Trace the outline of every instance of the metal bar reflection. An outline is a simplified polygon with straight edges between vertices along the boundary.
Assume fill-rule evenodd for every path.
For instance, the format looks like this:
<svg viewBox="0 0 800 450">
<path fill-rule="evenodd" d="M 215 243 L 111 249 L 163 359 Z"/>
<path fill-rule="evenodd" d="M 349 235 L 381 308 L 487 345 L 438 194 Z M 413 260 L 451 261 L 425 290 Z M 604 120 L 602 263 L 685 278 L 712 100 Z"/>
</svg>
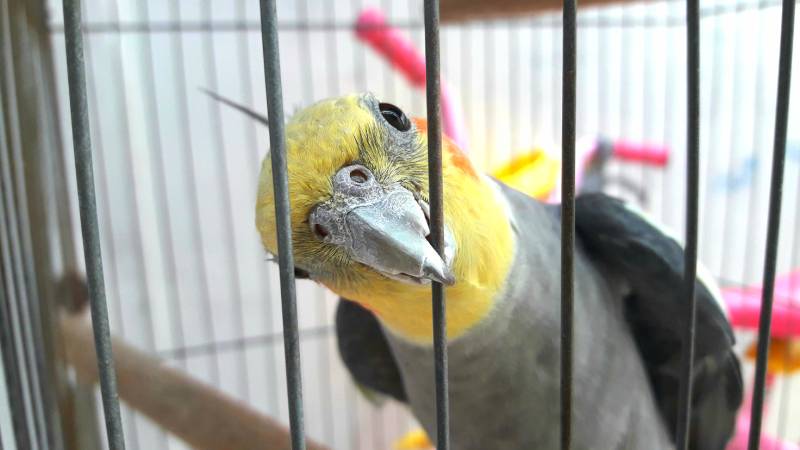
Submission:
<svg viewBox="0 0 800 450">
<path fill-rule="evenodd" d="M 749 434 L 748 449 L 753 450 L 759 449 L 765 391 L 767 360 L 769 350 L 770 334 L 780 226 L 782 195 L 788 124 L 791 76 L 792 50 L 795 7 L 795 0 L 783 0 L 779 68 L 772 170 L 771 174 L 767 237 L 764 267 L 762 298 L 758 337 L 758 347 L 751 413 L 751 426 Z"/>
<path fill-rule="evenodd" d="M 428 166 L 431 231 L 430 242 L 439 254 L 443 255 L 444 245 L 443 222 L 443 207 L 442 158 L 441 154 L 442 138 L 440 97 L 441 93 L 440 76 L 439 0 L 425 0 L 424 5 L 427 110 L 428 130 Z M 449 438 L 449 409 L 445 294 L 443 284 L 436 282 L 432 282 L 433 343 L 435 360 L 437 445 L 437 450 L 446 450 L 450 449 Z"/>
<path fill-rule="evenodd" d="M 270 137 L 270 151 L 272 168 L 276 221 L 284 336 L 285 356 L 290 423 L 293 450 L 305 450 L 300 361 L 293 254 L 288 186 L 287 161 L 282 98 L 282 90 L 277 26 L 277 16 L 275 0 L 260 0 L 262 45 Z"/>
<path fill-rule="evenodd" d="M 99 374 L 108 443 L 110 450 L 121 450 L 125 448 L 112 354 L 108 316 L 105 294 L 101 250 L 95 197 L 86 87 L 81 21 L 80 0 L 63 0 L 63 6 L 70 106 L 81 225 L 88 285 L 89 289 L 92 323 Z"/>
<path fill-rule="evenodd" d="M 575 156 L 576 80 L 576 12 L 577 4 L 576 0 L 565 0 L 563 4 L 563 50 L 562 81 L 562 174 L 561 261 L 561 368 L 560 391 L 561 413 L 561 450 L 571 449 L 572 433 L 571 427 L 572 411 L 573 351 L 573 337 L 574 269 L 575 199 Z"/>
<path fill-rule="evenodd" d="M 695 288 L 697 256 L 699 185 L 700 81 L 700 57 L 699 0 L 687 0 L 686 8 L 687 22 L 687 177 L 686 204 L 686 232 L 684 258 L 684 283 L 680 292 L 682 301 L 686 301 L 686 326 L 682 339 L 682 351 L 681 372 L 676 435 L 677 449 L 688 449 L 693 381 L 693 371 L 696 318 L 696 307 Z"/>
</svg>

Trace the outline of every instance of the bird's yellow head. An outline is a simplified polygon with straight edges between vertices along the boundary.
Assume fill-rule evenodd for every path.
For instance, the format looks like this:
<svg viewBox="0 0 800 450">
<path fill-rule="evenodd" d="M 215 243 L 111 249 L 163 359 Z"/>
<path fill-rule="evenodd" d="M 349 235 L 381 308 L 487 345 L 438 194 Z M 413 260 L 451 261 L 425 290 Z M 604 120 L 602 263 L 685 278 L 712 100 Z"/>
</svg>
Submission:
<svg viewBox="0 0 800 450">
<path fill-rule="evenodd" d="M 426 124 L 423 120 L 411 120 L 396 106 L 380 102 L 369 93 L 321 101 L 294 115 L 286 127 L 288 176 L 295 266 L 335 292 L 370 309 L 391 329 L 411 339 L 428 340 L 431 335 L 430 280 L 448 284 L 448 335 L 457 337 L 488 314 L 495 298 L 502 290 L 513 256 L 513 239 L 508 215 L 492 181 L 476 171 L 466 156 L 448 139 L 443 142 L 443 168 L 445 235 L 445 255 L 442 259 L 429 244 L 427 143 Z M 268 154 L 262 165 L 257 201 L 256 222 L 265 248 L 272 254 L 278 253 L 271 164 Z"/>
</svg>

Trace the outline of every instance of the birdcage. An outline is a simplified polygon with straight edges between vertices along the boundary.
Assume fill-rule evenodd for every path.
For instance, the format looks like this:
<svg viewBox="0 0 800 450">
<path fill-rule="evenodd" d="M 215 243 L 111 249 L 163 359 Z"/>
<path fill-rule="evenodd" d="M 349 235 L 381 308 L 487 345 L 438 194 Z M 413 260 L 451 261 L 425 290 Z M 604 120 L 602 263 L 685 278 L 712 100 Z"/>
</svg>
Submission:
<svg viewBox="0 0 800 450">
<path fill-rule="evenodd" d="M 274 261 L 265 255 L 253 223 L 258 170 L 269 148 L 276 168 L 283 166 L 283 119 L 294 111 L 326 97 L 367 90 L 429 120 L 431 133 L 454 133 L 478 168 L 498 175 L 508 162 L 534 151 L 550 154 L 565 174 L 554 188 L 563 199 L 562 262 L 562 449 L 570 448 L 572 303 L 572 260 L 575 178 L 581 148 L 609 147 L 620 156 L 606 162 L 604 191 L 629 198 L 685 239 L 688 259 L 685 290 L 694 286 L 696 260 L 705 263 L 727 294 L 762 298 L 760 322 L 756 312 L 737 331 L 743 349 L 758 340 L 758 364 L 745 363 L 745 377 L 753 395 L 751 449 L 758 448 L 759 435 L 800 443 L 800 400 L 791 375 L 781 376 L 770 389 L 769 407 L 764 410 L 770 311 L 783 315 L 773 325 L 793 329 L 791 311 L 800 306 L 800 128 L 788 126 L 797 114 L 797 89 L 790 95 L 794 2 L 761 0 L 602 2 L 529 3 L 520 10 L 503 8 L 526 2 L 443 2 L 433 1 L 231 1 L 0 1 L 1 98 L 0 139 L 2 287 L 0 301 L 0 449 L 131 449 L 184 449 L 192 427 L 215 433 L 241 425 L 243 435 L 268 419 L 299 450 L 305 437 L 334 449 L 385 449 L 417 425 L 399 403 L 362 395 L 340 363 L 333 320 L 336 296 L 309 281 L 294 281 L 291 258 Z M 200 417 L 208 405 L 143 391 L 162 382 L 185 385 L 218 400 L 229 421 L 205 424 Z M 437 372 L 438 449 L 447 449 L 447 364 Z M 431 139 L 431 217 L 441 217 L 441 151 Z M 443 287 L 432 284 L 437 359 L 448 349 L 442 335 Z M 394 44 L 405 46 L 408 58 L 426 62 L 420 79 L 391 52 Z M 268 116 L 269 124 L 217 101 L 208 90 Z M 83 302 L 89 301 L 99 370 L 91 352 Z M 288 200 L 277 176 L 278 217 L 288 217 Z M 392 33 L 393 41 L 370 39 L 363 31 Z M 687 308 L 686 342 L 693 342 L 692 320 Z M 641 157 L 642 149 L 658 150 L 655 160 Z M 181 422 L 179 408 L 198 408 Z M 281 249 L 290 242 L 282 223 Z"/>
</svg>

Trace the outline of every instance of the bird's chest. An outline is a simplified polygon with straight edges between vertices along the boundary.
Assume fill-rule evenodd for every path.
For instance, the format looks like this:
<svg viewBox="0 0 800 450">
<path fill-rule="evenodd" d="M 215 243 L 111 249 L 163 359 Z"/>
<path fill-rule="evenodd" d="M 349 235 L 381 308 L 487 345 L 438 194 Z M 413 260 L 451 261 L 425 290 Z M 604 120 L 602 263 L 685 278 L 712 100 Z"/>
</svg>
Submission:
<svg viewBox="0 0 800 450">
<path fill-rule="evenodd" d="M 475 330 L 449 344 L 448 349 L 450 420 L 453 449 L 480 449 L 555 448 L 557 436 L 550 427 L 557 422 L 559 416 L 558 377 L 559 358 L 557 330 L 540 330 L 536 335 L 551 336 L 541 339 L 531 339 L 524 333 L 531 315 L 522 313 L 518 307 L 498 310 Z M 433 348 L 415 345 L 396 338 L 389 338 L 391 346 L 400 367 L 412 411 L 431 436 L 435 436 L 436 414 Z M 540 322 L 538 327 L 557 327 L 555 323 Z"/>
<path fill-rule="evenodd" d="M 534 291 L 522 289 L 510 293 L 505 302 L 475 328 L 448 345 L 450 424 L 452 448 L 459 450 L 559 449 L 560 393 L 560 328 L 557 290 L 541 285 Z M 638 357 L 618 314 L 608 308 L 594 308 L 601 302 L 580 295 L 584 290 L 578 289 L 576 320 L 583 325 L 575 330 L 573 397 L 573 449 L 598 449 L 637 448 L 660 449 L 669 448 Z M 412 411 L 433 439 L 436 431 L 436 406 L 433 350 L 390 335 L 389 342 L 399 366 Z M 530 298 L 530 292 L 537 292 L 537 299 Z"/>
</svg>

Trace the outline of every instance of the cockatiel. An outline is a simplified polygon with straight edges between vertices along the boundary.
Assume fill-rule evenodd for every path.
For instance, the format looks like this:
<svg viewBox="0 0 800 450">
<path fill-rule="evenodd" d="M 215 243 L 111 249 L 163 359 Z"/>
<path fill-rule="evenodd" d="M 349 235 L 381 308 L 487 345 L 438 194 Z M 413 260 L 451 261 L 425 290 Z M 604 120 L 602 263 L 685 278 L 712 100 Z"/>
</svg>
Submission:
<svg viewBox="0 0 800 450">
<path fill-rule="evenodd" d="M 560 208 L 541 203 L 479 172 L 450 140 L 443 141 L 445 252 L 441 258 L 429 243 L 426 121 L 409 119 L 397 106 L 381 102 L 369 93 L 322 101 L 293 115 L 286 128 L 290 204 L 296 273 L 318 281 L 342 297 L 335 318 L 340 354 L 356 383 L 406 403 L 431 437 L 436 435 L 430 280 L 446 284 L 452 448 L 461 450 L 556 449 L 559 442 Z M 677 410 L 684 303 L 678 297 L 683 271 L 683 254 L 680 245 L 621 202 L 599 193 L 579 197 L 576 202 L 574 400 L 573 449 L 672 449 Z M 692 450 L 722 450 L 730 436 L 742 397 L 742 382 L 731 329 L 712 286 L 698 281 L 697 337 L 691 440 Z M 255 221 L 267 252 L 277 253 L 272 174 L 268 155 L 261 169 Z"/>
</svg>

